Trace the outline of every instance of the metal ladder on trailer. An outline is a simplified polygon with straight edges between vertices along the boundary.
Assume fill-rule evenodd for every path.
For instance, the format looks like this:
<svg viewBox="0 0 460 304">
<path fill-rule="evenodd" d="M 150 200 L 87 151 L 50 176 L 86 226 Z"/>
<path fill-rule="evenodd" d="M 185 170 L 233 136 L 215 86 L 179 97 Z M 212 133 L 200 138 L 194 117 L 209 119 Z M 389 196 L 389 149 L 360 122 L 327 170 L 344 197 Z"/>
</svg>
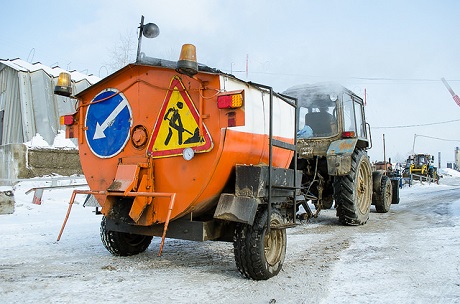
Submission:
<svg viewBox="0 0 460 304">
<path fill-rule="evenodd" d="M 297 190 L 302 188 L 298 184 L 296 173 L 297 173 L 297 149 L 296 144 L 297 140 L 298 120 L 299 114 L 297 98 L 292 97 L 274 92 L 272 87 L 251 82 L 251 84 L 268 92 L 270 96 L 269 105 L 269 153 L 268 176 L 268 208 L 267 227 L 267 231 L 270 232 L 270 217 L 272 210 L 272 205 L 273 201 L 272 198 L 273 190 L 276 189 L 292 190 L 292 212 L 293 224 L 295 226 L 297 209 Z M 294 137 L 294 143 L 292 144 L 273 138 L 273 97 L 276 96 L 290 106 L 294 108 L 295 112 Z M 283 186 L 273 185 L 273 147 L 289 150 L 293 152 L 294 168 L 293 167 L 294 172 L 293 176 L 294 184 L 293 186 Z"/>
</svg>

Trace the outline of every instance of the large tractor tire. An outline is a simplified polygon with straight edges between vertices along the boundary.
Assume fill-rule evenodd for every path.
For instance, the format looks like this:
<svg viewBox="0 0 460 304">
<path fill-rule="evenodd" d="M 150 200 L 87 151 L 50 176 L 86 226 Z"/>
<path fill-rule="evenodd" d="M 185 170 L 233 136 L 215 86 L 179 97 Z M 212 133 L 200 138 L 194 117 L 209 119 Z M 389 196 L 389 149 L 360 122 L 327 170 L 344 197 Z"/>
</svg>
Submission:
<svg viewBox="0 0 460 304">
<path fill-rule="evenodd" d="M 102 242 L 105 248 L 112 254 L 118 256 L 129 256 L 138 254 L 145 251 L 151 243 L 153 237 L 151 236 L 140 235 L 121 232 L 107 230 L 106 225 L 106 219 L 107 218 L 103 217 L 101 222 L 100 233 Z"/>
<path fill-rule="evenodd" d="M 362 150 L 355 150 L 352 156 L 352 160 L 351 171 L 346 176 L 338 176 L 335 178 L 334 185 L 335 198 L 337 205 L 337 212 L 340 223 L 348 225 L 361 225 L 366 223 L 369 217 L 370 208 L 372 201 L 372 176 L 371 165 L 366 152 Z"/>
<path fill-rule="evenodd" d="M 258 211 L 255 218 L 252 226 L 245 224 L 238 224 L 235 230 L 234 237 L 234 252 L 236 265 L 241 274 L 248 278 L 255 280 L 266 280 L 278 274 L 282 267 L 285 257 L 287 240 L 286 233 L 286 229 L 277 226 L 283 225 L 284 221 L 279 211 L 272 209 L 270 224 L 270 232 L 267 234 L 267 222 L 268 210 L 265 208 Z"/>
<path fill-rule="evenodd" d="M 374 193 L 374 202 L 376 210 L 379 213 L 385 213 L 389 212 L 392 202 L 392 195 L 393 197 L 392 189 L 392 185 L 391 181 L 389 177 L 383 174 L 380 178 L 380 183 L 376 185 L 373 187 L 378 189 Z"/>
</svg>

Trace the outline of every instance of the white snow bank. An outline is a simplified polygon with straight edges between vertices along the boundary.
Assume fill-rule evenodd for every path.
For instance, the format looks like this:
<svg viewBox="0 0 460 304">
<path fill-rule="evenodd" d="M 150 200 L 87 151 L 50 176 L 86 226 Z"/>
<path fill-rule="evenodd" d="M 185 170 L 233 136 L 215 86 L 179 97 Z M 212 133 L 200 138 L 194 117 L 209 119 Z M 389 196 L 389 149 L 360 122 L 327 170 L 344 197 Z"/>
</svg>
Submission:
<svg viewBox="0 0 460 304">
<path fill-rule="evenodd" d="M 30 140 L 24 144 L 30 148 L 34 147 L 43 148 L 49 148 L 49 145 L 39 133 L 38 133 Z"/>
<path fill-rule="evenodd" d="M 54 148 L 63 149 L 76 149 L 76 145 L 69 139 L 65 137 L 65 131 L 59 129 L 58 133 L 54 139 L 53 145 L 50 146 L 38 132 L 30 141 L 29 141 L 24 144 L 30 148 L 56 149 Z"/>
<path fill-rule="evenodd" d="M 443 175 L 444 176 L 456 177 L 460 177 L 460 172 L 453 169 L 447 168 L 442 168 L 438 170 L 439 174 Z"/>
</svg>

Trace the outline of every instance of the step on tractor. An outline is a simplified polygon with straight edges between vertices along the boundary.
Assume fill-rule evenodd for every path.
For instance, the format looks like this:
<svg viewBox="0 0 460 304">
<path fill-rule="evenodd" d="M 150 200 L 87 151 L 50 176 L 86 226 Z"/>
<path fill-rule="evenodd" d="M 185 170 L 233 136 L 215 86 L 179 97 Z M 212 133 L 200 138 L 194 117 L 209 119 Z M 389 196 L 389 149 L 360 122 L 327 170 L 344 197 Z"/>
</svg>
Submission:
<svg viewBox="0 0 460 304">
<path fill-rule="evenodd" d="M 90 190 L 74 190 L 58 240 L 62 233 L 76 195 L 86 195 L 97 207 L 97 213 L 102 214 L 100 232 L 102 243 L 109 252 L 117 256 L 131 256 L 146 251 L 155 235 L 161 238 L 158 255 L 162 254 L 166 237 L 194 241 L 225 241 L 233 243 L 236 266 L 243 276 L 256 280 L 266 280 L 278 274 L 284 262 L 287 240 L 286 229 L 295 225 L 298 205 L 307 205 L 306 198 L 314 196 L 318 206 L 329 206 L 335 198 L 340 221 L 350 224 L 363 224 L 368 217 L 373 181 L 366 150 L 369 144 L 361 99 L 344 89 L 321 93 L 311 102 L 301 96 L 275 93 L 270 86 L 245 81 L 197 62 L 195 45 L 185 44 L 177 62 L 154 58 L 138 53 L 137 60 L 73 96 L 70 75 L 61 73 L 54 93 L 76 99 L 76 112 L 60 118 L 66 129 L 66 137 L 77 139 L 81 164 Z M 313 116 L 325 105 L 333 118 L 328 124 L 329 130 L 319 130 L 325 120 Z M 303 124 L 311 124 L 311 138 L 297 138 L 299 116 Z M 155 28 L 147 23 L 148 36 L 154 36 Z M 143 17 L 140 28 L 143 32 Z"/>
<path fill-rule="evenodd" d="M 376 211 L 380 213 L 388 212 L 392 203 L 399 203 L 399 193 L 397 183 L 393 183 L 383 170 L 373 170 L 366 151 L 371 147 L 370 125 L 366 122 L 363 100 L 351 91 L 337 84 L 329 83 L 323 83 L 314 85 L 302 85 L 289 88 L 282 93 L 297 98 L 299 110 L 298 119 L 297 149 L 298 153 L 297 168 L 302 171 L 302 194 L 313 202 L 317 212 L 312 213 L 308 205 L 303 202 L 302 204 L 306 212 L 303 218 L 316 217 L 321 210 L 331 208 L 335 202 L 338 217 L 340 222 L 347 225 L 358 225 L 365 224 L 369 217 L 371 205 L 375 205 Z"/>
</svg>

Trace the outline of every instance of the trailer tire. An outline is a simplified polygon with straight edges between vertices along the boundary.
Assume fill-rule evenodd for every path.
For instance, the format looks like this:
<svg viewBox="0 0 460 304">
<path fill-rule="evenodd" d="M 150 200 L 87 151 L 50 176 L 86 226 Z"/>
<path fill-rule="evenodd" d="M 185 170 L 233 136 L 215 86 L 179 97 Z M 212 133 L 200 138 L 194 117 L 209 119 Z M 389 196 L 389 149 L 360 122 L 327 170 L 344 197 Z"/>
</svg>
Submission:
<svg viewBox="0 0 460 304">
<path fill-rule="evenodd" d="M 284 261 L 286 250 L 286 228 L 271 228 L 269 234 L 267 234 L 267 223 L 268 209 L 265 208 L 258 211 L 255 217 L 253 225 L 243 224 L 237 224 L 234 235 L 234 252 L 236 265 L 241 274 L 250 279 L 257 280 L 266 280 L 278 274 L 282 267 Z M 279 211 L 273 208 L 270 223 L 271 226 L 283 225 L 284 221 Z"/>
<path fill-rule="evenodd" d="M 399 186 L 400 180 L 398 179 L 393 179 L 392 181 L 391 179 L 392 187 L 392 204 L 399 204 L 400 201 L 399 192 L 400 187 Z"/>
<path fill-rule="evenodd" d="M 391 181 L 389 177 L 385 175 L 382 175 L 380 179 L 380 184 L 375 186 L 379 187 L 378 188 L 378 189 L 374 194 L 376 195 L 375 200 L 375 207 L 377 212 L 380 213 L 385 213 L 389 212 L 392 202 L 392 195 L 393 197 L 392 189 L 392 185 Z"/>
<path fill-rule="evenodd" d="M 116 256 L 130 256 L 138 254 L 145 251 L 151 243 L 153 236 L 148 236 L 107 230 L 106 225 L 106 219 L 107 218 L 103 217 L 101 222 L 100 233 L 102 242 L 105 248 L 112 254 Z"/>
<path fill-rule="evenodd" d="M 334 181 L 334 193 L 337 206 L 337 214 L 341 223 L 347 225 L 361 225 L 366 223 L 369 217 L 370 208 L 372 201 L 372 174 L 370 162 L 365 151 L 358 149 L 353 152 L 352 159 L 351 170 L 346 176 L 337 176 Z"/>
</svg>

